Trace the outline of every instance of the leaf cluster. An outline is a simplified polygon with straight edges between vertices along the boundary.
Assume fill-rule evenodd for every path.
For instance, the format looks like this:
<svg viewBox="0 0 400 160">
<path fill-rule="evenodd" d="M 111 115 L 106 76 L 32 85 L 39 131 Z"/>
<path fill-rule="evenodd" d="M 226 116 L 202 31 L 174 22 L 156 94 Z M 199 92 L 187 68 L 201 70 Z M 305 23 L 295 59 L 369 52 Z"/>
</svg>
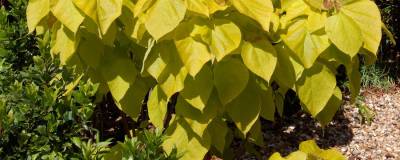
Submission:
<svg viewBox="0 0 400 160">
<path fill-rule="evenodd" d="M 299 98 L 302 108 L 324 125 L 328 124 L 341 104 L 342 96 L 336 82 L 336 69 L 340 66 L 345 66 L 352 100 L 358 95 L 360 84 L 359 64 L 361 56 L 370 64 L 374 62 L 381 38 L 381 18 L 379 10 L 375 3 L 369 0 L 202 0 L 31 0 L 27 8 L 29 32 L 40 34 L 52 31 L 51 54 L 59 57 L 62 65 L 75 66 L 78 72 L 100 85 L 99 94 L 111 93 L 116 105 L 134 120 L 138 120 L 143 104 L 147 105 L 149 121 L 157 128 L 165 131 L 168 137 L 163 143 L 163 147 L 168 154 L 176 147 L 178 154 L 184 154 L 180 159 L 202 159 L 207 152 L 213 149 L 222 154 L 232 140 L 232 132 L 226 123 L 236 124 L 234 130 L 238 132 L 240 137 L 251 141 L 258 145 L 263 145 L 260 118 L 274 121 L 276 113 L 282 115 L 284 96 L 289 90 L 293 90 Z"/>
</svg>

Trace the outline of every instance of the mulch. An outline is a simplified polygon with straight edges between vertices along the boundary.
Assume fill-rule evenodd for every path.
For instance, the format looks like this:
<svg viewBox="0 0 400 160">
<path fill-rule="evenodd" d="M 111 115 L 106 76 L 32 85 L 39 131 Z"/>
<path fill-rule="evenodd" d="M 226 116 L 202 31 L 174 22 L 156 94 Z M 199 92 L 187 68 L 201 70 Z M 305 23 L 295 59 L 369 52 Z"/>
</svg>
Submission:
<svg viewBox="0 0 400 160">
<path fill-rule="evenodd" d="M 359 113 L 358 108 L 345 102 L 345 103 L 329 125 L 323 128 L 307 114 L 301 111 L 290 116 L 280 119 L 275 122 L 271 122 L 267 121 L 263 122 L 262 128 L 264 133 L 265 147 L 259 149 L 264 159 L 266 159 L 275 152 L 279 152 L 283 155 L 287 155 L 294 151 L 298 150 L 298 144 L 303 141 L 311 139 L 315 139 L 320 147 L 325 149 L 334 147 L 340 151 L 350 160 L 400 160 L 400 86 L 391 88 L 387 91 L 383 91 L 379 89 L 364 89 L 361 94 L 364 98 L 364 103 L 374 112 L 375 116 L 371 123 L 363 123 L 362 118 Z M 244 154 L 236 157 L 236 159 L 258 159 L 250 154 Z"/>
</svg>

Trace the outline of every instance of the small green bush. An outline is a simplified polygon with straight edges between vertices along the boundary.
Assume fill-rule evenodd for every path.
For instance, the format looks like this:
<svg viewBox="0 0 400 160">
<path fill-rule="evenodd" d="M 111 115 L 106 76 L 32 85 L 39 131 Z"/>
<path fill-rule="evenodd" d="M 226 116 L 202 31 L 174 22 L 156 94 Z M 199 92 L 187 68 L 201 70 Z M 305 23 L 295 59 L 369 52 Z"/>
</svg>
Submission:
<svg viewBox="0 0 400 160">
<path fill-rule="evenodd" d="M 71 69 L 64 68 L 60 68 L 58 61 L 53 61 L 48 53 L 41 56 L 33 56 L 34 64 L 19 70 L 13 69 L 6 59 L 0 59 L 0 157 L 6 159 L 62 159 L 71 157 L 75 151 L 71 142 L 70 138 L 77 136 L 84 137 L 93 134 L 94 130 L 91 129 L 89 120 L 95 106 L 92 102 L 91 98 L 96 94 L 97 86 L 89 82 L 84 82 L 78 83 L 75 90 L 70 91 L 70 94 L 65 94 L 70 84 L 76 76 L 72 73 Z"/>
<path fill-rule="evenodd" d="M 28 66 L 33 63 L 32 57 L 41 54 L 36 43 L 36 37 L 33 35 L 28 33 L 26 21 L 26 15 L 25 11 L 27 6 L 28 0 L 17 0 L 7 1 L 3 1 L 10 5 L 6 8 L 4 5 L 0 6 L 0 58 L 5 58 L 8 63 L 12 65 L 13 68 L 17 69 L 21 69 Z"/>
</svg>

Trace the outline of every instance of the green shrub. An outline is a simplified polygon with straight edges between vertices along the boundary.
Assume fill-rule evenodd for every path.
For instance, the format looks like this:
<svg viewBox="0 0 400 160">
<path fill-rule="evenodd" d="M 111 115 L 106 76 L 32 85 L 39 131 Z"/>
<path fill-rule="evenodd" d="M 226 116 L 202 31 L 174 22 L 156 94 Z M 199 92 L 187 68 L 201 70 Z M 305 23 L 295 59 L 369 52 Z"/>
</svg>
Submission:
<svg viewBox="0 0 400 160">
<path fill-rule="evenodd" d="M 64 159 L 73 156 L 74 151 L 70 138 L 77 136 L 83 137 L 93 135 L 94 131 L 90 126 L 90 118 L 95 106 L 91 99 L 95 94 L 98 86 L 88 82 L 81 81 L 69 95 L 64 95 L 69 85 L 76 76 L 68 69 L 59 67 L 59 63 L 55 63 L 48 54 L 42 57 L 38 56 L 33 57 L 34 64 L 21 70 L 14 70 L 7 64 L 5 59 L 0 60 L 0 157 L 7 159 Z"/>
<path fill-rule="evenodd" d="M 0 8 L 0 58 L 5 58 L 8 63 L 12 65 L 12 67 L 16 69 L 20 69 L 28 66 L 33 63 L 32 57 L 41 54 L 39 50 L 36 43 L 36 39 L 34 35 L 28 33 L 26 21 L 26 9 L 28 0 L 11 0 L 8 7 L 2 6 Z"/>
</svg>

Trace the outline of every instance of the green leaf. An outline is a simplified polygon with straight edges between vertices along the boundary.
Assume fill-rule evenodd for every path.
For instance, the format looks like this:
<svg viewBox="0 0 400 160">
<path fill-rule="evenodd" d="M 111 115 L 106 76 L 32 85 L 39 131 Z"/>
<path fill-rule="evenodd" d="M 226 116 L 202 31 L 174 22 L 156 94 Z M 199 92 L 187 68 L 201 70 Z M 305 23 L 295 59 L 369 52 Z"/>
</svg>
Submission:
<svg viewBox="0 0 400 160">
<path fill-rule="evenodd" d="M 148 109 L 148 113 L 150 121 L 155 127 L 160 129 L 161 131 L 164 127 L 164 119 L 167 113 L 167 106 L 168 104 L 166 95 L 163 93 L 158 85 L 156 85 L 151 92 L 147 103 Z"/>
<path fill-rule="evenodd" d="M 261 147 L 265 146 L 264 145 L 264 140 L 263 133 L 261 129 L 261 124 L 260 120 L 257 120 L 253 126 L 250 130 L 248 134 L 248 139 L 255 144 Z"/>
<path fill-rule="evenodd" d="M 91 34 L 87 34 L 81 41 L 79 45 L 78 50 L 79 55 L 84 62 L 89 66 L 93 68 L 97 68 L 99 65 L 104 54 L 104 48 L 103 44 L 100 39 L 97 38 L 97 36 Z"/>
<path fill-rule="evenodd" d="M 207 129 L 207 130 L 211 137 L 212 141 L 212 145 L 221 153 L 223 153 L 225 148 L 226 141 L 225 140 L 229 129 L 225 122 L 219 118 L 214 118 L 212 122 L 209 125 Z"/>
<path fill-rule="evenodd" d="M 43 18 L 47 16 L 50 11 L 50 1 L 48 0 L 31 0 L 28 2 L 27 11 L 26 9 L 27 21 L 27 25 L 29 29 L 29 33 L 32 33 Z"/>
<path fill-rule="evenodd" d="M 373 1 L 365 0 L 360 0 L 352 3 L 349 3 L 341 7 L 340 12 L 344 14 L 353 19 L 356 24 L 358 24 L 359 28 L 361 29 L 361 33 L 363 41 L 364 42 L 363 47 L 372 53 L 377 53 L 379 45 L 381 40 L 382 34 L 382 30 L 381 17 L 380 12 L 377 6 Z M 347 24 L 346 22 L 346 26 L 354 24 Z M 347 26 L 346 29 L 350 29 Z"/>
<path fill-rule="evenodd" d="M 272 87 L 261 87 L 261 104 L 262 102 L 260 116 L 267 120 L 274 121 L 275 119 L 275 101 L 274 103 L 275 98 L 274 96 Z"/>
<path fill-rule="evenodd" d="M 222 19 L 218 19 L 213 21 L 214 28 L 213 29 L 211 35 L 211 47 L 210 45 L 211 53 L 216 57 L 217 61 L 218 61 L 222 60 L 225 56 L 229 54 L 239 47 L 239 46 L 241 42 L 241 32 L 237 25 L 230 21 Z"/>
<path fill-rule="evenodd" d="M 267 39 L 266 41 L 259 41 L 254 43 L 244 42 L 242 46 L 242 51 L 241 55 L 244 63 L 250 71 L 261 77 L 266 81 L 269 82 L 273 73 L 274 73 L 275 67 L 277 63 L 277 59 L 276 52 L 274 48 Z"/>
<path fill-rule="evenodd" d="M 218 92 L 219 97 L 223 105 L 227 104 L 237 97 L 246 87 L 249 79 L 249 73 L 246 67 L 238 59 L 230 58 L 216 64 L 214 68 L 214 83 L 216 88 Z"/>
<path fill-rule="evenodd" d="M 324 108 L 316 117 L 316 119 L 320 122 L 322 126 L 325 126 L 329 124 L 332 120 L 336 113 L 340 107 L 342 103 L 342 96 L 341 91 L 340 89 L 336 87 L 334 91 L 334 93 L 329 100 L 327 104 Z"/>
<path fill-rule="evenodd" d="M 290 88 L 281 87 L 279 88 L 277 89 L 279 90 L 274 91 L 275 103 L 276 108 L 280 116 L 283 117 L 284 105 L 285 96 L 287 92 L 289 89 Z"/>
<path fill-rule="evenodd" d="M 154 5 L 150 8 L 147 14 L 147 19 L 145 23 L 146 28 L 149 33 L 157 40 L 158 40 L 165 35 L 170 32 L 178 26 L 178 25 L 183 19 L 185 15 L 186 11 L 186 7 L 183 1 L 179 0 L 157 0 Z"/>
<path fill-rule="evenodd" d="M 236 125 L 238 129 L 242 132 L 243 136 L 247 134 L 258 119 L 261 109 L 261 99 L 259 95 L 254 93 L 258 93 L 255 85 L 256 85 L 254 81 L 250 81 L 247 86 L 245 90 L 237 97 L 231 102 L 227 104 L 225 108 L 229 116 Z"/>
<path fill-rule="evenodd" d="M 192 76 L 188 76 L 185 81 L 184 86 L 185 86 L 181 93 L 182 97 L 190 104 L 202 112 L 203 112 L 204 109 L 212 92 L 214 83 L 213 82 L 213 74 L 211 68 L 207 65 L 206 64 L 197 76 L 193 77 Z"/>
<path fill-rule="evenodd" d="M 351 94 L 351 103 L 354 103 L 360 92 L 361 84 L 361 74 L 359 70 L 360 63 L 358 58 L 354 58 L 352 61 L 352 65 L 351 69 L 348 69 L 347 74 L 349 81 L 350 82 L 349 87 Z"/>
<path fill-rule="evenodd" d="M 235 0 L 231 1 L 234 7 L 241 13 L 252 18 L 258 22 L 262 27 L 265 31 L 269 31 L 269 28 L 272 15 L 274 10 L 273 5 L 271 0 Z"/>
<path fill-rule="evenodd" d="M 345 53 L 351 55 L 349 56 L 354 57 L 359 51 L 361 47 L 363 42 L 360 28 L 356 23 L 355 21 L 345 14 L 341 12 L 328 18 L 325 26 L 325 30 L 330 39 L 337 47 L 339 49 Z"/>
<path fill-rule="evenodd" d="M 122 159 L 123 149 L 122 145 L 119 143 L 118 143 L 112 147 L 111 148 L 109 152 L 104 156 L 104 159 L 111 160 L 120 160 Z"/>
<path fill-rule="evenodd" d="M 300 100 L 311 114 L 314 117 L 318 115 L 324 108 L 328 102 L 333 93 L 336 86 L 336 79 L 333 73 L 325 66 L 317 62 L 313 67 L 304 71 L 302 77 L 296 84 L 296 90 Z"/>
<path fill-rule="evenodd" d="M 84 17 L 75 6 L 72 1 L 73 0 L 51 0 L 51 11 L 54 16 L 64 25 L 71 31 L 74 33 L 76 33 L 84 19 Z"/>
<path fill-rule="evenodd" d="M 286 46 L 281 43 L 279 44 L 274 46 L 277 52 L 277 56 L 278 60 L 276 68 L 274 74 L 275 79 L 276 79 L 278 84 L 287 88 L 293 88 L 295 83 L 302 74 L 304 67 L 299 63 L 291 56 L 295 54 L 296 53 L 292 53 L 292 51 Z"/>
</svg>

